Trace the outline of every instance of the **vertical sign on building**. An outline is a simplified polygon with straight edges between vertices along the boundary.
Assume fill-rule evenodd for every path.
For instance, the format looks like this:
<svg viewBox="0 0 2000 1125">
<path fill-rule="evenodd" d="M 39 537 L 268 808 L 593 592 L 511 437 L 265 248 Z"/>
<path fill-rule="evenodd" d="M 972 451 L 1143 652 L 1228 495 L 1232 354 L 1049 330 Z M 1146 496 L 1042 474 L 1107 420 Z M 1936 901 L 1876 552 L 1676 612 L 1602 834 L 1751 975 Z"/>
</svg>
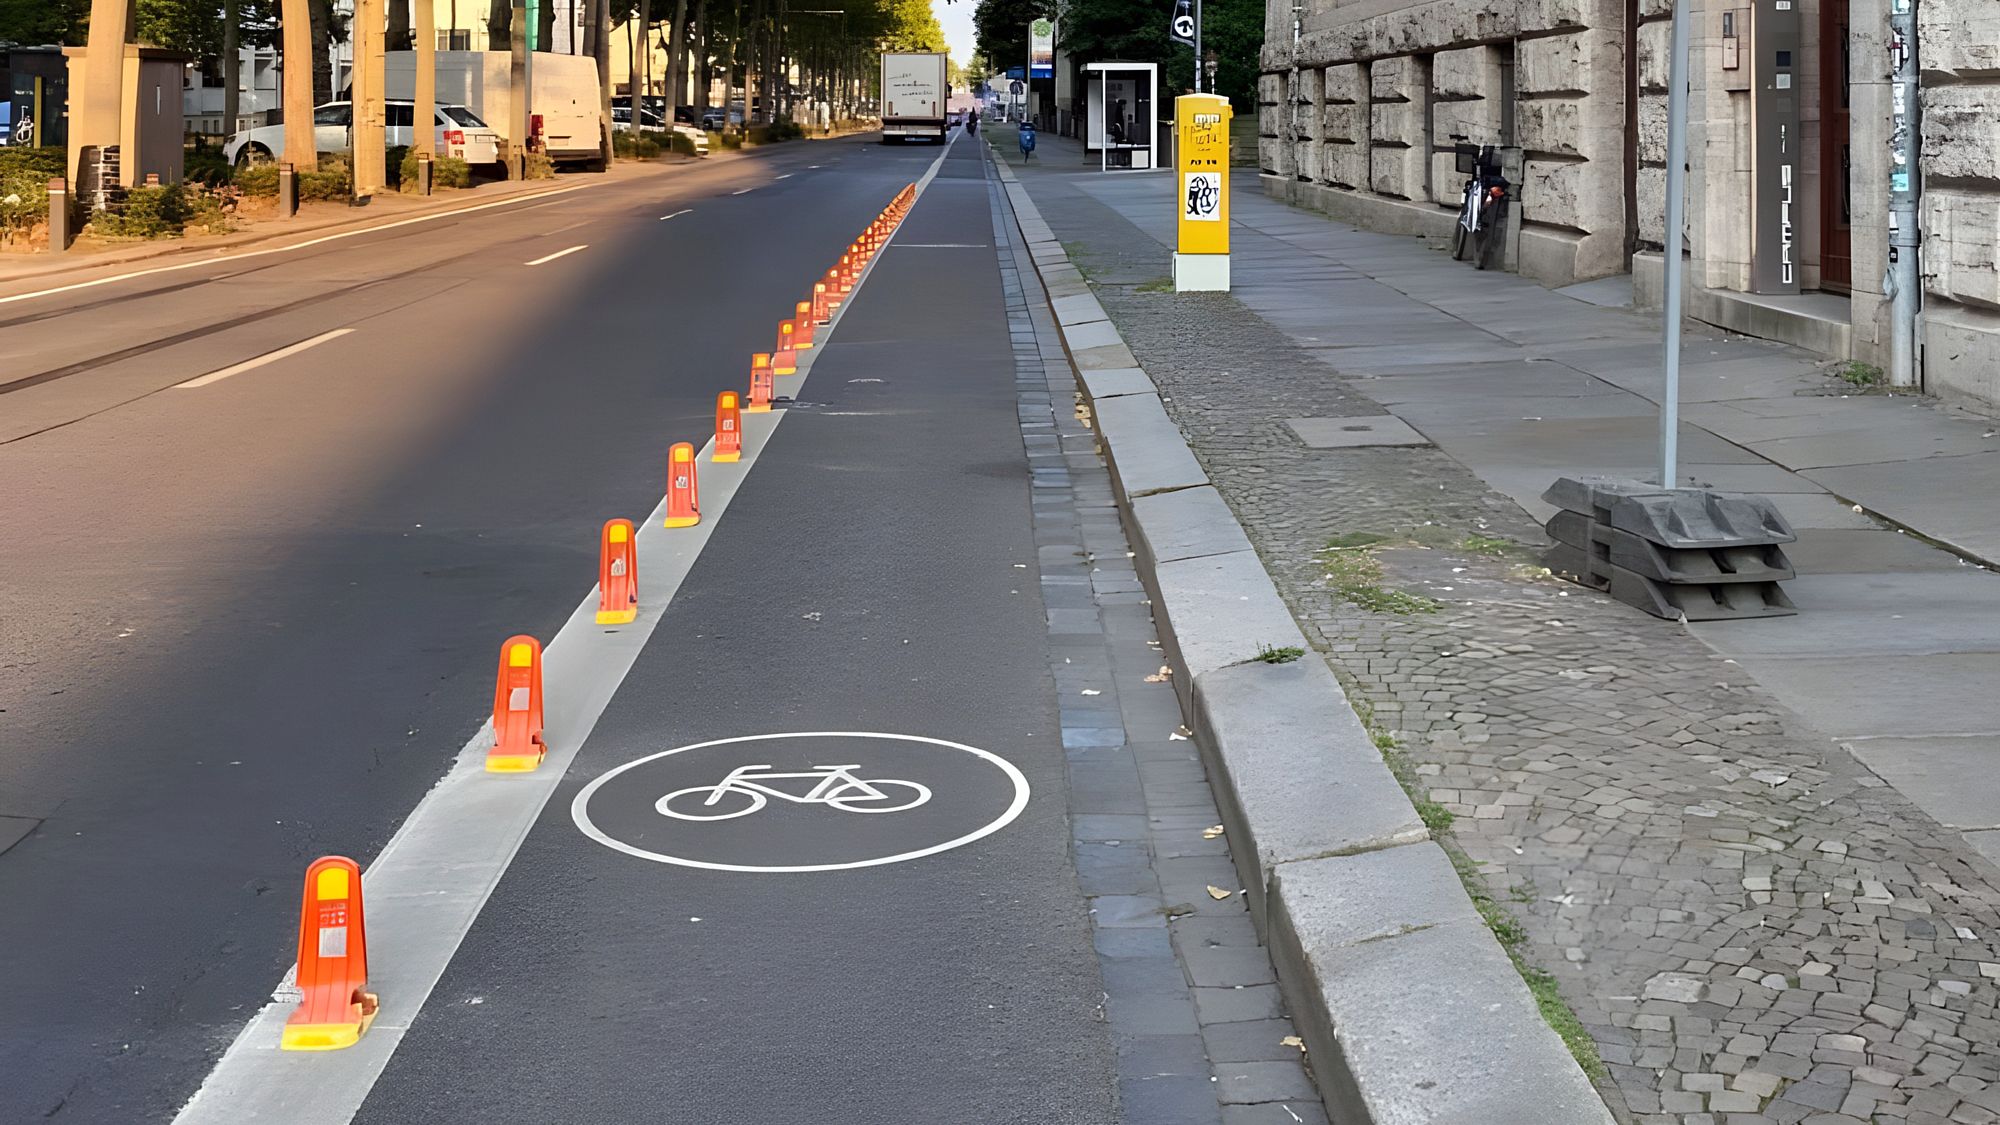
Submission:
<svg viewBox="0 0 2000 1125">
<path fill-rule="evenodd" d="M 1799 83 L 1801 39 L 1798 0 L 1753 0 L 1751 36 L 1752 161 L 1751 264 L 1750 292 L 1762 294 L 1797 294 L 1800 290 L 1799 232 L 1803 221 L 1802 138 Z"/>
<path fill-rule="evenodd" d="M 1176 181 L 1178 217 L 1174 275 L 1176 291 L 1227 291 L 1230 287 L 1229 229 L 1229 185 L 1228 181 L 1230 104 L 1226 98 L 1207 94 L 1188 94 L 1175 98 L 1175 125 L 1178 160 Z"/>
<path fill-rule="evenodd" d="M 1047 18 L 1038 18 L 1030 24 L 1028 75 L 1030 79 L 1054 77 L 1053 63 L 1055 24 Z"/>
</svg>

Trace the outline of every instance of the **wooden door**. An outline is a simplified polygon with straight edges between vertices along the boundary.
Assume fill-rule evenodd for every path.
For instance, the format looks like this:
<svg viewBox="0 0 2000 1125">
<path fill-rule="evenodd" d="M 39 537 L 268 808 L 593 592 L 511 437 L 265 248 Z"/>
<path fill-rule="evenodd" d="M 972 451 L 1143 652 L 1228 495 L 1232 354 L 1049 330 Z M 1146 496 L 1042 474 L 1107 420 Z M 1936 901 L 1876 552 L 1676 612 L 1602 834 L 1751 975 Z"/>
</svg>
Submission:
<svg viewBox="0 0 2000 1125">
<path fill-rule="evenodd" d="M 1820 151 L 1822 288 L 1846 291 L 1851 287 L 1851 218 L 1850 85 L 1848 0 L 1821 0 L 1820 49 Z"/>
</svg>

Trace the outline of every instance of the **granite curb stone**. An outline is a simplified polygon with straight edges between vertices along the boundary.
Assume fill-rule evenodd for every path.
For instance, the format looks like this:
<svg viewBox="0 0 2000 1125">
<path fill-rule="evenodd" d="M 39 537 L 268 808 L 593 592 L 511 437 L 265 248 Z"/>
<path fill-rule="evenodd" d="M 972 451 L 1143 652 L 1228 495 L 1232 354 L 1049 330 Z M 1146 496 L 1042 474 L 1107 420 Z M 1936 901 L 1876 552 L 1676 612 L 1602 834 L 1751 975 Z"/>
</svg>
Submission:
<svg viewBox="0 0 2000 1125">
<path fill-rule="evenodd" d="M 1154 392 L 1098 393 L 1090 381 L 1096 372 L 1139 370 L 1127 346 L 1097 344 L 1068 350 L 1092 407 L 1119 506 L 1132 530 L 1135 556 L 1183 704 L 1197 725 L 1198 748 L 1206 759 L 1253 918 L 1268 940 L 1283 994 L 1301 1029 L 1330 1118 L 1383 1125 L 1475 1120 L 1485 1125 L 1610 1125 L 1611 1113 L 1553 1030 L 1386 765 L 1323 659 L 1267 664 L 1255 659 L 1260 647 L 1310 649 L 1254 549 L 1159 558 L 1200 548 L 1188 521 L 1199 510 L 1243 536 Z M 1031 256 L 1052 300 L 1090 292 L 1059 244 L 1040 243 Z M 1011 168 L 996 165 L 1023 234 L 1047 228 Z"/>
</svg>

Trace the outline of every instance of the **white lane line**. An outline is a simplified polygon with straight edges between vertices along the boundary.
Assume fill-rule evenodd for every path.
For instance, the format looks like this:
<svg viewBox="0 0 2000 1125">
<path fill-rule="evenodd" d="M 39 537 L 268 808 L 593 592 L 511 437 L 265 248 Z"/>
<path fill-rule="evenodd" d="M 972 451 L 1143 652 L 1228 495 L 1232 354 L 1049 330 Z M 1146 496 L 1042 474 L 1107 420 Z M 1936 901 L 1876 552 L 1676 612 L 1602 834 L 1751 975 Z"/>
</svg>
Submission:
<svg viewBox="0 0 2000 1125">
<path fill-rule="evenodd" d="M 821 168 L 822 166 L 818 164 L 813 164 L 808 166 L 809 170 L 816 170 Z"/>
<path fill-rule="evenodd" d="M 644 584 L 639 616 L 633 624 L 608 630 L 595 624 L 595 586 L 544 649 L 545 735 L 550 749 L 540 769 L 525 775 L 486 774 L 483 760 L 493 738 L 489 721 L 461 748 L 448 773 L 424 798 L 362 875 L 369 923 L 370 987 L 382 998 L 378 1019 L 355 1046 L 334 1052 L 282 1052 L 278 1048 L 282 1026 L 299 999 L 293 966 L 176 1117 L 172 1125 L 348 1125 L 361 1107 L 653 631 L 787 410 L 744 415 L 744 459 L 734 464 L 712 463 L 713 439 L 699 453 L 703 521 L 692 529 L 664 530 L 664 496 L 635 535 Z M 796 393 L 822 349 L 803 355 L 799 374 L 779 377 L 778 387 Z M 918 195 L 935 179 L 943 152 L 917 184 Z M 855 299 L 850 296 L 824 331 L 833 332 Z M 871 260 L 854 292 L 858 295 L 876 263 Z"/>
<path fill-rule="evenodd" d="M 547 255 L 537 259 L 526 262 L 525 265 L 536 266 L 564 257 L 587 248 L 587 244 L 580 244 Z"/>
<path fill-rule="evenodd" d="M 230 377 L 277 361 L 353 332 L 353 328 L 339 328 L 194 378 L 175 385 L 175 389 L 191 389 L 206 386 Z"/>
<path fill-rule="evenodd" d="M 733 192 L 730 194 L 739 196 L 755 190 L 755 187 L 750 187 L 742 189 Z"/>
<path fill-rule="evenodd" d="M 774 177 L 775 180 L 782 180 L 790 178 L 794 173 L 786 173 Z"/>
<path fill-rule="evenodd" d="M 299 250 L 333 241 L 476 212 L 562 195 L 612 181 L 602 180 L 478 205 L 409 218 L 386 224 L 330 234 L 292 244 L 157 267 L 0 298 L 0 305 L 64 293 L 147 276 L 203 266 L 232 263 L 250 258 Z"/>
<path fill-rule="evenodd" d="M 693 209 L 683 209 L 666 215 L 660 216 L 660 221 L 670 220 L 679 216 L 691 213 Z"/>
</svg>

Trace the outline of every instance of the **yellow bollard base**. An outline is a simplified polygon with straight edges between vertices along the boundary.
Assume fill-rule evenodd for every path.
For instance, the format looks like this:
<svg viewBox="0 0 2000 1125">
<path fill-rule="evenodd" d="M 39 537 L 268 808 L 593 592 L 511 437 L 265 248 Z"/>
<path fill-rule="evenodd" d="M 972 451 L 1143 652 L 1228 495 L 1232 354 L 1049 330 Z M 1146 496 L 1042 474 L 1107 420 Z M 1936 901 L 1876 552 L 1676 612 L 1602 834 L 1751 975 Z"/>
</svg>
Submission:
<svg viewBox="0 0 2000 1125">
<path fill-rule="evenodd" d="M 282 1031 L 280 1049 L 290 1051 L 331 1051 L 353 1046 L 372 1023 L 378 1008 L 374 994 L 366 994 L 368 999 L 367 1010 L 354 1021 L 334 1024 L 287 1024 Z"/>
<path fill-rule="evenodd" d="M 595 623 L 601 625 L 630 624 L 636 620 L 637 612 L 636 608 L 624 610 L 598 611 L 595 616 Z"/>
<path fill-rule="evenodd" d="M 663 528 L 682 528 L 696 526 L 699 521 L 699 516 L 687 517 L 668 516 L 663 522 Z"/>
<path fill-rule="evenodd" d="M 487 772 L 502 773 L 522 773 L 536 771 L 543 760 L 543 752 L 530 755 L 496 754 L 488 754 L 485 766 Z"/>
<path fill-rule="evenodd" d="M 741 458 L 740 453 L 717 453 L 712 455 L 711 462 L 718 463 L 732 463 L 739 462 Z"/>
</svg>

